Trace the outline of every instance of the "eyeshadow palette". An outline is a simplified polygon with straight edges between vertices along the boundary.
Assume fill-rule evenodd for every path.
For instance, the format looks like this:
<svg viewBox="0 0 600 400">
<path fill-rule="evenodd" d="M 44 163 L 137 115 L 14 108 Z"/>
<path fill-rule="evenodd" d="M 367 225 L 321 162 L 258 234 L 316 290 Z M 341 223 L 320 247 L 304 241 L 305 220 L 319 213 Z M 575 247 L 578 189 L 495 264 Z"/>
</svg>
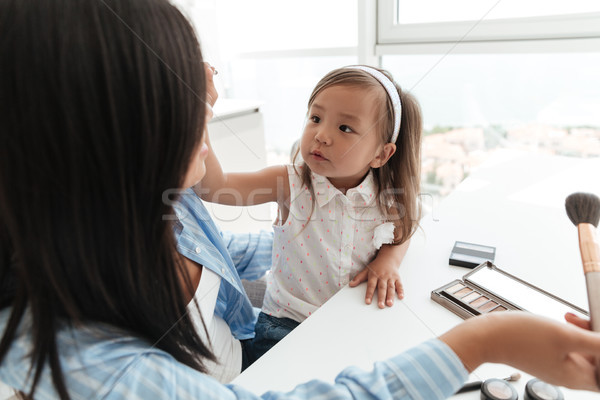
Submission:
<svg viewBox="0 0 600 400">
<path fill-rule="evenodd" d="M 569 312 L 585 318 L 589 315 L 587 311 L 564 300 L 496 267 L 493 263 L 486 261 L 460 279 L 451 282 L 431 292 L 432 299 L 463 318 L 467 318 L 485 313 L 512 310 L 523 310 L 555 319 L 564 322 L 564 313 Z"/>
</svg>

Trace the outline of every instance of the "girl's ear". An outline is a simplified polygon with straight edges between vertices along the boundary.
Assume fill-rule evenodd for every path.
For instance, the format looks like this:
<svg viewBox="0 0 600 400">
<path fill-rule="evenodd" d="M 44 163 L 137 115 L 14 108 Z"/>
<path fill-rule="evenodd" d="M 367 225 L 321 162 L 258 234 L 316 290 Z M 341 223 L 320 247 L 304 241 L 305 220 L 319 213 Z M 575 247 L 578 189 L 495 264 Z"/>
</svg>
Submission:
<svg viewBox="0 0 600 400">
<path fill-rule="evenodd" d="M 371 162 L 370 167 L 374 168 L 378 168 L 383 166 L 393 155 L 396 151 L 396 144 L 392 143 L 386 143 L 381 150 Z"/>
</svg>

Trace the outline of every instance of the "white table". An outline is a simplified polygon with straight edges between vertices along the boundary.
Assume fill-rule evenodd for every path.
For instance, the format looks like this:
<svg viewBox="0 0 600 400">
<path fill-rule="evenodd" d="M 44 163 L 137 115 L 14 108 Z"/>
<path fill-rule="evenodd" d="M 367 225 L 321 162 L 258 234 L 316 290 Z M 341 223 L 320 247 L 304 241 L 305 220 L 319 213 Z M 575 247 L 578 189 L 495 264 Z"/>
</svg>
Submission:
<svg viewBox="0 0 600 400">
<path fill-rule="evenodd" d="M 403 351 L 429 338 L 439 335 L 461 322 L 460 318 L 430 299 L 430 291 L 466 274 L 470 269 L 448 266 L 448 257 L 455 240 L 459 240 L 495 246 L 497 250 L 495 264 L 511 273 L 586 309 L 587 302 L 576 229 L 568 219 L 564 209 L 566 195 L 576 191 L 600 193 L 600 159 L 585 160 L 561 157 L 503 154 L 498 154 L 464 181 L 459 188 L 439 205 L 434 205 L 432 214 L 423 218 L 420 231 L 414 236 L 400 270 L 405 290 L 405 299 L 384 310 L 364 303 L 365 284 L 353 289 L 347 287 L 343 289 L 276 346 L 234 381 L 258 394 L 271 390 L 289 390 L 299 383 L 314 379 L 332 381 L 339 371 L 352 364 L 369 370 L 374 362 Z M 470 380 L 484 380 L 488 378 L 508 376 L 516 370 L 506 365 L 485 364 L 472 373 Z M 598 399 L 598 394 L 562 389 L 567 399 Z M 522 373 L 522 379 L 514 384 L 522 399 L 525 383 L 533 377 Z M 479 391 L 453 396 L 457 399 L 479 399 Z"/>
</svg>

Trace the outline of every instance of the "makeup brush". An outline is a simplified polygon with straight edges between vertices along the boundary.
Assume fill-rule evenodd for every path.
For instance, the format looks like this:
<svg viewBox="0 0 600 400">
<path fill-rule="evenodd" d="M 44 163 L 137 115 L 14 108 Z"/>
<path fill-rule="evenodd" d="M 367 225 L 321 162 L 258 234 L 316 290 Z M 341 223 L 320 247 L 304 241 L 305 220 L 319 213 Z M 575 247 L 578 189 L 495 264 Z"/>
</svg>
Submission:
<svg viewBox="0 0 600 400">
<path fill-rule="evenodd" d="M 483 381 L 473 381 L 475 382 L 470 382 L 463 385 L 455 394 L 472 391 L 475 390 L 480 390 L 482 383 L 483 385 Z M 509 382 L 514 381 L 518 381 L 521 377 L 520 373 L 516 372 L 507 377 L 506 377 L 502 379 Z"/>
<path fill-rule="evenodd" d="M 565 205 L 567 214 L 569 218 L 578 229 L 579 239 L 579 244 L 583 267 L 585 274 L 592 331 L 600 331 L 600 248 L 596 234 L 596 228 L 600 219 L 600 198 L 594 194 L 588 193 L 573 193 L 566 198 Z"/>
<path fill-rule="evenodd" d="M 596 230 L 600 217 L 600 198 L 594 194 L 588 193 L 573 193 L 566 198 L 565 205 L 567 214 L 570 220 L 577 226 L 579 239 L 579 244 L 582 261 L 586 282 L 589 308 L 590 322 L 592 330 L 596 332 L 600 331 L 600 247 L 596 234 Z M 600 382 L 600 368 L 595 378 Z M 596 365 L 600 367 L 600 360 L 596 360 Z"/>
</svg>

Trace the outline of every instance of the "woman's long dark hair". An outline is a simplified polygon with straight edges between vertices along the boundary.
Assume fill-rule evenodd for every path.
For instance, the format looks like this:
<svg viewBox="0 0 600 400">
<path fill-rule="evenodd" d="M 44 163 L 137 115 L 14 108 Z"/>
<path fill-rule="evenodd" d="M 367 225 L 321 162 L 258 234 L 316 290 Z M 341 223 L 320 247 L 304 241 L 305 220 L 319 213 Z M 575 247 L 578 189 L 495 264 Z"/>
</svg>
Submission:
<svg viewBox="0 0 600 400">
<path fill-rule="evenodd" d="M 1 0 L 0 5 L 0 290 L 0 308 L 10 307 L 10 316 L 0 343 L 0 363 L 6 356 L 24 314 L 31 315 L 33 346 L 30 363 L 35 376 L 29 394 L 33 395 L 45 362 L 50 365 L 53 383 L 61 398 L 69 398 L 57 354 L 56 334 L 59 327 L 97 321 L 124 328 L 173 355 L 178 361 L 203 371 L 203 360 L 213 357 L 207 346 L 202 343 L 186 313 L 181 276 L 190 288 L 189 279 L 177 257 L 172 227 L 162 216 L 172 214 L 172 209 L 161 200 L 164 190 L 181 187 L 189 164 L 201 140 L 204 123 L 205 80 L 201 52 L 192 27 L 179 11 L 164 0 Z"/>
</svg>

